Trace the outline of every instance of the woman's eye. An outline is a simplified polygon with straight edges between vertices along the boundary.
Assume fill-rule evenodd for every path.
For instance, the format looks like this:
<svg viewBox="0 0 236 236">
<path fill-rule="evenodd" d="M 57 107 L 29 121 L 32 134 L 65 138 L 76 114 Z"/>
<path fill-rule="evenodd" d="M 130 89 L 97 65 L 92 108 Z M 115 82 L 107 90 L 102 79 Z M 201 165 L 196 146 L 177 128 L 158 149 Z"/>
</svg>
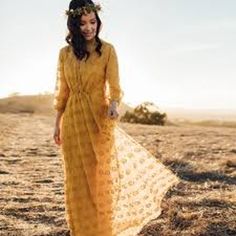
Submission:
<svg viewBox="0 0 236 236">
<path fill-rule="evenodd" d="M 88 23 L 80 23 L 80 26 L 85 26 L 86 24 L 90 24 L 95 25 L 96 23 L 96 21 L 92 21 Z"/>
</svg>

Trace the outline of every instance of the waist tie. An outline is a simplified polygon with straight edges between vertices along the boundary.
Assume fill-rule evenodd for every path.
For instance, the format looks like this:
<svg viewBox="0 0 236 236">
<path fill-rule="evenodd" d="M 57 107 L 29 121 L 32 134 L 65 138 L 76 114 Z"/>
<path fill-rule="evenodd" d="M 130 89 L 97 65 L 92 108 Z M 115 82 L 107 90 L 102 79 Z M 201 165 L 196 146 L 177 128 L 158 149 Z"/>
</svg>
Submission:
<svg viewBox="0 0 236 236">
<path fill-rule="evenodd" d="M 93 109 L 93 106 L 91 98 L 89 93 L 83 90 L 80 89 L 76 92 L 72 92 L 71 96 L 72 95 L 77 95 L 81 97 L 82 98 L 86 98 L 88 104 L 91 111 L 91 113 L 95 122 L 99 132 L 101 132 L 101 127 L 96 115 Z"/>
</svg>

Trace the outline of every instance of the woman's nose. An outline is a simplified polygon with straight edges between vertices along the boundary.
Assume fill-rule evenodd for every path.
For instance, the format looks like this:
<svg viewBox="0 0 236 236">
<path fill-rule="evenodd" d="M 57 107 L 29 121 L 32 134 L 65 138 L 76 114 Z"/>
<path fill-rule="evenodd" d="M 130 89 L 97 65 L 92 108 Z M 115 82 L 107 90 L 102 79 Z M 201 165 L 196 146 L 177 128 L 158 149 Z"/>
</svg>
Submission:
<svg viewBox="0 0 236 236">
<path fill-rule="evenodd" d="M 85 31 L 90 32 L 91 32 L 92 28 L 93 29 L 92 25 L 88 25 L 87 27 L 86 25 Z"/>
</svg>

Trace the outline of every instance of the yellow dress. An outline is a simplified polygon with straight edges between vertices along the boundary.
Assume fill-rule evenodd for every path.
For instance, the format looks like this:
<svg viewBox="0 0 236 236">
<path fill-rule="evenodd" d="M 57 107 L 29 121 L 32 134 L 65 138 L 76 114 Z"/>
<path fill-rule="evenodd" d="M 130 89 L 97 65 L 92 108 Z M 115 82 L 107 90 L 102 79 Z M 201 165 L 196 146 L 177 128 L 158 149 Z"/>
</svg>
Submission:
<svg viewBox="0 0 236 236">
<path fill-rule="evenodd" d="M 124 93 L 120 86 L 119 79 L 119 72 L 117 56 L 114 45 L 102 39 L 101 57 L 95 52 L 95 41 L 93 40 L 88 45 L 90 56 L 87 61 L 83 60 L 78 61 L 73 53 L 71 45 L 65 46 L 60 49 L 57 70 L 57 76 L 54 97 L 54 109 L 63 111 L 61 122 L 61 137 L 62 141 L 61 152 L 63 162 L 66 218 L 71 236 L 135 236 L 148 221 L 159 216 L 161 212 L 160 203 L 168 189 L 180 181 L 176 175 L 159 161 L 149 152 L 117 125 L 117 119 L 113 120 L 106 115 L 110 100 L 115 100 L 120 104 Z"/>
</svg>

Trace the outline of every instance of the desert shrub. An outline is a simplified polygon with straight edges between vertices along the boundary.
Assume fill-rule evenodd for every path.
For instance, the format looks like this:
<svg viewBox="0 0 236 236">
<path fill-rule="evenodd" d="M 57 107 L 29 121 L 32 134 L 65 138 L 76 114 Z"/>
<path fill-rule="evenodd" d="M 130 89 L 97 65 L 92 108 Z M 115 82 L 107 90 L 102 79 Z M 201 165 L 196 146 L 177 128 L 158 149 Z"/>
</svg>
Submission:
<svg viewBox="0 0 236 236">
<path fill-rule="evenodd" d="M 150 124 L 161 125 L 165 125 L 165 124 L 167 120 L 167 114 L 165 113 L 160 113 L 158 110 L 158 108 L 154 103 L 150 102 L 145 102 L 143 103 L 142 103 L 133 109 L 133 111 L 126 111 L 126 113 L 121 117 L 120 121 L 132 123 Z"/>
</svg>

